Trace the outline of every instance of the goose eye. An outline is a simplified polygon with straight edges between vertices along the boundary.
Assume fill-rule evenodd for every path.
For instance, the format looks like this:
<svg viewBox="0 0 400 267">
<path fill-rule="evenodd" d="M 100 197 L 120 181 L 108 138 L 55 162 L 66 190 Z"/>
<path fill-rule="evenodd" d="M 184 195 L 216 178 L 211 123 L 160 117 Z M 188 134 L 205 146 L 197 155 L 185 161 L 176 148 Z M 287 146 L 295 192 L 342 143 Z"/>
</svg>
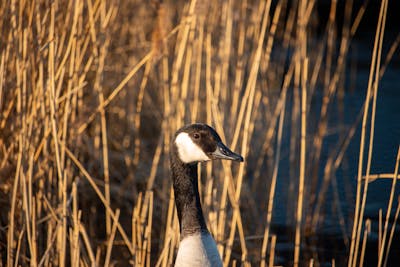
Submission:
<svg viewBox="0 0 400 267">
<path fill-rule="evenodd" d="M 201 136 L 197 133 L 194 133 L 193 136 L 194 139 L 199 139 L 200 137 Z"/>
</svg>

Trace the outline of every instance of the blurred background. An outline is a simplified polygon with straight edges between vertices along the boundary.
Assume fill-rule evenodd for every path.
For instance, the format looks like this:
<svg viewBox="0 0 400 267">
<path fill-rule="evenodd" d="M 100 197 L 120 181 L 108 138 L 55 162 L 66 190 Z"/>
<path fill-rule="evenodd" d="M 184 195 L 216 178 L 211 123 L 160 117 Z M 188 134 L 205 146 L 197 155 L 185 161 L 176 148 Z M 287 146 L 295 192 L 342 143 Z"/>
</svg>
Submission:
<svg viewBox="0 0 400 267">
<path fill-rule="evenodd" d="M 184 124 L 202 122 L 212 125 L 228 146 L 245 157 L 245 163 L 216 162 L 201 164 L 200 193 L 208 226 L 216 240 L 225 266 L 294 266 L 381 266 L 394 266 L 399 261 L 400 241 L 397 221 L 400 190 L 394 179 L 400 134 L 399 44 L 400 40 L 399 3 L 395 1 L 288 1 L 111 1 L 39 1 L 1 1 L 0 6 L 0 244 L 1 265 L 88 266 L 171 266 L 179 243 L 179 227 L 175 212 L 169 170 L 169 150 L 173 133 Z"/>
</svg>

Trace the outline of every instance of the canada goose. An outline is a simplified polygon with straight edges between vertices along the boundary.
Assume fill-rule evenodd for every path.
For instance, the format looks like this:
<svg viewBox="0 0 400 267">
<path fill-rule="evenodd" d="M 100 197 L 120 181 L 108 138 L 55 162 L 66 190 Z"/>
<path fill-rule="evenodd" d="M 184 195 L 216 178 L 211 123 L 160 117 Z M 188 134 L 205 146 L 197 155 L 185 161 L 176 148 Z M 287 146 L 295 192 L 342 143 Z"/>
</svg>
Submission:
<svg viewBox="0 0 400 267">
<path fill-rule="evenodd" d="M 201 205 L 198 188 L 197 163 L 217 159 L 225 159 L 243 162 L 243 157 L 233 152 L 222 143 L 221 139 L 215 130 L 206 124 L 197 123 L 185 126 L 178 130 L 175 135 L 171 150 L 171 164 L 172 178 L 175 197 L 175 202 L 180 226 L 181 240 L 175 263 L 175 267 L 187 266 L 191 267 L 216 266 L 222 266 L 222 262 L 214 240 L 207 228 Z"/>
</svg>

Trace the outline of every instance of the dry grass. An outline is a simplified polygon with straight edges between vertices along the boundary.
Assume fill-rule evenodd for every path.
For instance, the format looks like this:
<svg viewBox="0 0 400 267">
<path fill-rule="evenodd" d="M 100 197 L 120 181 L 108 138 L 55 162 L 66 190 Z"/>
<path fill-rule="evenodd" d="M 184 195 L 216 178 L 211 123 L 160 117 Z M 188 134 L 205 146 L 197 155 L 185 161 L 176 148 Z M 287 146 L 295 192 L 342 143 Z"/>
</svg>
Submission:
<svg viewBox="0 0 400 267">
<path fill-rule="evenodd" d="M 347 231 L 353 229 L 344 260 L 350 266 L 362 266 L 372 222 L 364 214 L 370 182 L 380 178 L 390 178 L 393 182 L 383 227 L 380 232 L 378 267 L 387 265 L 400 207 L 398 203 L 392 223 L 400 153 L 393 173 L 371 174 L 376 107 L 380 80 L 398 46 L 400 38 L 396 39 L 386 55 L 382 53 L 388 1 L 382 0 L 371 63 L 370 76 L 364 105 L 360 113 L 362 120 L 361 135 L 356 134 L 358 120 L 349 126 L 337 120 L 332 126 L 332 113 L 342 113 L 341 96 L 346 93 L 348 60 L 352 42 L 367 5 L 354 10 L 351 1 L 347 1 L 344 10 L 338 10 L 337 1 L 332 1 L 328 18 L 315 19 L 317 1 L 193 1 L 167 1 L 161 4 L 155 1 L 10 1 L 0 3 L 0 201 L 0 266 L 98 266 L 102 265 L 171 266 L 179 241 L 179 230 L 170 181 L 168 157 L 171 138 L 175 130 L 184 124 L 199 121 L 213 125 L 232 149 L 241 153 L 247 159 L 243 165 L 227 162 L 202 164 L 200 185 L 203 207 L 209 228 L 215 238 L 225 266 L 250 265 L 272 266 L 280 263 L 277 244 L 284 242 L 292 244 L 291 255 L 283 261 L 293 266 L 318 265 L 327 260 L 315 251 L 305 253 L 305 239 L 315 236 L 324 224 L 327 191 L 335 196 L 335 217 L 343 231 L 344 245 L 350 236 Z M 340 201 L 348 201 L 337 193 L 336 172 L 341 169 L 349 142 L 355 136 L 361 139 L 355 203 L 348 203 L 354 210 L 354 222 L 340 209 Z M 287 184 L 281 193 L 286 194 L 285 214 L 291 234 L 273 232 L 279 178 Z M 341 129 L 326 161 L 322 159 L 323 144 L 333 127 Z M 326 29 L 317 36 L 318 23 L 326 23 Z M 344 13 L 343 21 L 338 21 L 339 12 Z M 290 239 L 283 242 L 280 236 L 285 234 Z M 338 260 L 327 258 L 334 265 Z M 344 26 L 338 30 L 337 22 Z"/>
</svg>

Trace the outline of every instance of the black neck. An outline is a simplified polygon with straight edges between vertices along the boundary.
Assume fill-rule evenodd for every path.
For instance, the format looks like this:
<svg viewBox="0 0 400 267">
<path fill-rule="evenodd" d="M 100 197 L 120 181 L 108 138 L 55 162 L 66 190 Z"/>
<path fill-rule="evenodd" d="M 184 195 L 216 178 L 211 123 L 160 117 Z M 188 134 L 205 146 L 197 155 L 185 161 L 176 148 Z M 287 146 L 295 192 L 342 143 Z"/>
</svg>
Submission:
<svg viewBox="0 0 400 267">
<path fill-rule="evenodd" d="M 198 187 L 197 163 L 193 164 L 186 164 L 181 161 L 177 155 L 177 151 L 172 148 L 171 159 L 171 167 L 176 206 L 180 225 L 181 239 L 187 235 L 188 235 L 200 232 L 207 231 L 207 227 L 205 221 L 202 211 Z"/>
</svg>

